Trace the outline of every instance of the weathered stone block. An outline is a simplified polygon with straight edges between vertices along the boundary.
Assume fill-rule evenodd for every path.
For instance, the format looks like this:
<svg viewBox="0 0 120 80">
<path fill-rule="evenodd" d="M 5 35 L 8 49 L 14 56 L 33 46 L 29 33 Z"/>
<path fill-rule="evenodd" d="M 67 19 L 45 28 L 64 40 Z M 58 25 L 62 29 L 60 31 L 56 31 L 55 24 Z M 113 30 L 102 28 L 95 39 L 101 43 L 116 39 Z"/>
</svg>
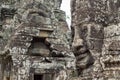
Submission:
<svg viewBox="0 0 120 80">
<path fill-rule="evenodd" d="M 55 13 L 55 17 L 60 21 L 65 21 L 66 20 L 66 16 L 64 11 L 59 10 L 55 10 L 54 13 Z"/>
<path fill-rule="evenodd" d="M 114 51 L 119 51 L 120 49 L 120 41 L 113 41 L 109 46 L 109 50 Z"/>
<path fill-rule="evenodd" d="M 104 28 L 104 37 L 107 38 L 111 38 L 116 36 L 119 37 L 120 35 L 120 31 L 119 33 L 120 29 L 120 24 L 114 25 L 115 24 L 108 26 Z"/>
<path fill-rule="evenodd" d="M 40 35 L 38 36 L 42 38 L 46 38 L 50 37 L 51 33 L 52 35 L 53 29 L 45 28 L 41 28 L 40 31 Z"/>
</svg>

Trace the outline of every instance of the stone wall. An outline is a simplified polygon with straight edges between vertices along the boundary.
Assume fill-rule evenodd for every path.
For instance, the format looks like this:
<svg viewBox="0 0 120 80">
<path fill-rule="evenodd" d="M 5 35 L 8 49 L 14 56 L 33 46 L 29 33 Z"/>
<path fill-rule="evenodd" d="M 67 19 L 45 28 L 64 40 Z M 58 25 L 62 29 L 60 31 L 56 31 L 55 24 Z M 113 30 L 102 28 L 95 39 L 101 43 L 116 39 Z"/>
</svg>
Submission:
<svg viewBox="0 0 120 80">
<path fill-rule="evenodd" d="M 38 77 L 44 80 L 50 79 L 53 80 L 118 80 L 120 79 L 119 75 L 120 71 L 120 61 L 119 57 L 120 49 L 119 31 L 120 25 L 119 21 L 120 15 L 120 10 L 119 12 L 120 5 L 120 1 L 116 0 L 71 0 L 72 26 L 71 24 L 72 32 L 68 30 L 68 26 L 66 22 L 66 16 L 64 11 L 60 10 L 60 7 L 62 0 L 5 0 L 0 2 L 0 55 L 2 58 L 0 56 L 0 80 L 34 80 Z"/>
<path fill-rule="evenodd" d="M 119 80 L 119 58 L 119 30 L 120 14 L 119 16 L 120 1 L 118 0 L 73 0 L 71 1 L 72 15 L 72 21 L 73 39 L 73 44 L 72 44 L 74 51 L 74 53 L 77 59 L 77 63 L 76 65 L 78 69 L 79 79 L 84 80 L 94 80 L 92 79 L 99 80 Z"/>
<path fill-rule="evenodd" d="M 75 70 L 75 62 L 76 60 L 72 51 L 70 47 L 71 39 L 71 33 L 68 28 L 66 21 L 66 16 L 64 11 L 60 10 L 60 7 L 62 0 L 11 0 L 12 2 L 5 0 L 7 1 L 1 2 L 0 8 L 1 10 L 1 21 L 0 42 L 0 53 L 3 57 L 3 62 L 2 66 L 4 67 L 3 72 L 3 80 L 8 80 L 6 79 L 15 80 L 34 80 L 36 74 L 42 74 L 43 76 L 48 76 L 44 74 L 53 74 L 52 79 L 50 80 L 64 80 L 68 79 L 71 74 L 71 72 Z M 48 78 L 46 77 L 46 78 L 44 77 L 45 80 Z"/>
</svg>

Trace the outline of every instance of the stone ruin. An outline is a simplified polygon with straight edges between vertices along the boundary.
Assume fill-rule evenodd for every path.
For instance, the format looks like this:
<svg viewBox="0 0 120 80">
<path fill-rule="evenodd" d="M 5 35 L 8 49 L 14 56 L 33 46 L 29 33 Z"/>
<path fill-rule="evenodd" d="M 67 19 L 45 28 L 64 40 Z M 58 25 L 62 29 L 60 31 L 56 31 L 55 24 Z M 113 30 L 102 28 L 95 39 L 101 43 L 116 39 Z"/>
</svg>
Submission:
<svg viewBox="0 0 120 80">
<path fill-rule="evenodd" d="M 71 3 L 72 11 L 71 9 L 72 17 L 73 42 L 72 45 L 74 54 L 76 58 L 76 67 L 78 74 L 79 77 L 76 77 L 76 80 L 120 80 L 120 38 L 120 0 L 72 0 Z"/>
<path fill-rule="evenodd" d="M 69 30 L 66 21 L 66 16 L 64 11 L 60 10 L 60 5 L 61 7 L 62 0 L 2 0 L 0 3 L 0 80 L 120 80 L 120 51 L 120 23 L 120 0 L 71 0 L 71 5 L 72 21 L 71 30 Z"/>
<path fill-rule="evenodd" d="M 0 28 L 0 52 L 1 56 L 0 65 L 0 80 L 65 80 L 69 78 L 71 72 L 74 71 L 75 67 L 75 57 L 71 49 L 70 48 L 71 39 L 70 35 L 71 35 L 70 31 L 66 22 L 66 16 L 64 11 L 60 10 L 60 7 L 62 0 L 7 0 L 3 0 L 0 4 L 1 17 Z"/>
</svg>

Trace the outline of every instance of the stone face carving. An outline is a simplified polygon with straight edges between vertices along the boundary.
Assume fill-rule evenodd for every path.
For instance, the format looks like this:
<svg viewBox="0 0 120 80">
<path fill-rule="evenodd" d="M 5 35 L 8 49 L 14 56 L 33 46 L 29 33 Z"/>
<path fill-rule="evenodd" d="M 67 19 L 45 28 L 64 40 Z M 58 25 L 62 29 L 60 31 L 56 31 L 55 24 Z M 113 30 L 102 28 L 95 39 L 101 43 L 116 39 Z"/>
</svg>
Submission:
<svg viewBox="0 0 120 80">
<path fill-rule="evenodd" d="M 120 49 L 120 40 L 119 36 L 120 32 L 119 31 L 120 25 L 119 21 L 120 15 L 120 1 L 118 0 L 71 0 L 72 23 L 71 27 L 72 33 L 68 28 L 66 21 L 65 22 L 66 17 L 64 11 L 60 10 L 60 6 L 63 0 L 2 0 L 0 3 L 0 80 L 39 80 L 37 79 L 46 80 L 103 80 L 118 80 L 120 79 L 119 75 L 120 71 L 120 61 L 119 57 Z"/>
<path fill-rule="evenodd" d="M 119 20 L 120 15 L 119 15 L 120 1 L 116 0 L 117 1 L 113 0 L 72 0 L 71 3 L 72 11 L 71 9 L 72 15 L 72 27 L 74 36 L 73 39 L 73 43 L 72 45 L 74 53 L 77 59 L 77 63 L 76 65 L 79 70 L 78 73 L 80 73 L 78 79 L 85 80 L 94 80 L 92 79 L 99 80 L 115 80 L 120 79 L 119 74 L 119 33 Z M 81 63 L 84 62 L 83 64 Z M 80 68 L 83 67 L 82 69 Z M 91 59 L 93 60 L 90 60 Z"/>
</svg>

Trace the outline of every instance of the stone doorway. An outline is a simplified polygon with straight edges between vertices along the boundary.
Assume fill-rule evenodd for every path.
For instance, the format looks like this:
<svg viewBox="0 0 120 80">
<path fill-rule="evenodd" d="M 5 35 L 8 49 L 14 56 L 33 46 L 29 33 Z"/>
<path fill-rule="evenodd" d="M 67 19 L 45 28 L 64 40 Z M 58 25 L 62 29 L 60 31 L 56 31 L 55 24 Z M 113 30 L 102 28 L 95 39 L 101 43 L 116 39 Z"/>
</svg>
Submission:
<svg viewBox="0 0 120 80">
<path fill-rule="evenodd" d="M 53 75 L 51 74 L 34 74 L 34 80 L 53 80 Z"/>
<path fill-rule="evenodd" d="M 39 74 L 35 74 L 34 76 L 34 80 L 43 80 L 43 75 Z"/>
</svg>

